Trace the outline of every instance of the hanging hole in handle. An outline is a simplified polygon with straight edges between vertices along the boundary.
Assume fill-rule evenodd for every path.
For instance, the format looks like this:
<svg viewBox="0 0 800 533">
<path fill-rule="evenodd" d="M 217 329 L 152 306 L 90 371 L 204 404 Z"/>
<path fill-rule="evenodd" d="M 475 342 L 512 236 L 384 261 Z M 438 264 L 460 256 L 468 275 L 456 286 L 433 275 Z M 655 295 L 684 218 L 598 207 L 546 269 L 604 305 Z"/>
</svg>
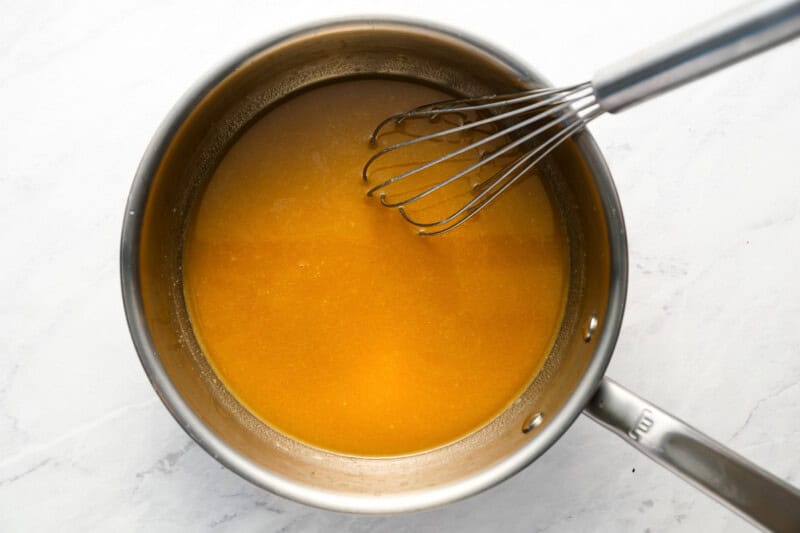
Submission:
<svg viewBox="0 0 800 533">
<path fill-rule="evenodd" d="M 527 418 L 523 424 L 522 428 L 522 432 L 526 434 L 541 425 L 544 419 L 544 415 L 542 412 L 538 412 L 531 415 Z"/>
</svg>

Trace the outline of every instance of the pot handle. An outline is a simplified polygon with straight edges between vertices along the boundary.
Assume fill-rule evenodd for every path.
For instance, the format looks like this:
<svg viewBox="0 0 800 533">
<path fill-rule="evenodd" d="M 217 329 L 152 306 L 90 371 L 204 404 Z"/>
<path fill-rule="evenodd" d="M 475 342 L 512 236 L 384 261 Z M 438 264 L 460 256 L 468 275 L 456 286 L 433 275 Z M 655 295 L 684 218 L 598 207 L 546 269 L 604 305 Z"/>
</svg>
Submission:
<svg viewBox="0 0 800 533">
<path fill-rule="evenodd" d="M 585 409 L 586 414 L 643 453 L 735 511 L 756 525 L 774 531 L 800 532 L 800 491 L 754 464 L 682 421 L 632 393 L 609 378 L 605 378 Z"/>
</svg>

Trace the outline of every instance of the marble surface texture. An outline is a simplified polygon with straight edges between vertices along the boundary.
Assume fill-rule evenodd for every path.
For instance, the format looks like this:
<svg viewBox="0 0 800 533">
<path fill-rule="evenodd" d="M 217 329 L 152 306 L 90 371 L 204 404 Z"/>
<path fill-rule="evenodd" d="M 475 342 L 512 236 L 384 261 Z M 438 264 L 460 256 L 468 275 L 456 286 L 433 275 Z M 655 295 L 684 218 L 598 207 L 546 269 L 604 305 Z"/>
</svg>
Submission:
<svg viewBox="0 0 800 533">
<path fill-rule="evenodd" d="M 354 14 L 393 14 L 425 18 L 466 30 L 524 58 L 557 84 L 583 81 L 604 64 L 734 5 L 735 1 L 652 2 L 616 1 L 510 2 L 432 1 L 242 2 L 18 2 L 0 0 L 0 367 L 0 531 L 436 531 L 748 531 L 750 526 L 583 416 L 546 455 L 513 479 L 476 497 L 435 510 L 399 516 L 362 517 L 316 510 L 264 492 L 227 471 L 191 441 L 157 399 L 138 362 L 127 331 L 119 291 L 118 242 L 125 200 L 137 163 L 152 133 L 175 101 L 204 71 L 258 38 L 308 21 Z M 800 42 L 795 42 L 621 115 L 603 117 L 591 127 L 617 181 L 629 231 L 631 276 L 625 321 L 609 375 L 793 484 L 800 485 L 800 135 Z"/>
</svg>

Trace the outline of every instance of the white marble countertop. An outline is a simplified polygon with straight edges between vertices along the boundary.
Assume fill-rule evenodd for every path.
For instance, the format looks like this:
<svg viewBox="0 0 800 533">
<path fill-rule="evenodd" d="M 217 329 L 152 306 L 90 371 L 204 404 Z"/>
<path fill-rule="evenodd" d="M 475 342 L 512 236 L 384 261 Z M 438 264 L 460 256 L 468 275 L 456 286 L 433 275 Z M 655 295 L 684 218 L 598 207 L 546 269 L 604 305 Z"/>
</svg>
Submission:
<svg viewBox="0 0 800 533">
<path fill-rule="evenodd" d="M 177 98 L 206 70 L 253 40 L 303 22 L 347 14 L 382 13 L 422 17 L 474 33 L 524 58 L 556 83 L 580 82 L 605 63 L 734 5 L 735 1 L 651 2 L 618 1 L 504 2 L 429 1 L 243 2 L 228 5 L 183 1 L 148 3 L 128 0 L 116 2 L 6 2 L 0 16 L 0 325 L 0 531 L 179 531 L 183 530 L 274 531 L 742 531 L 750 526 L 583 416 L 548 453 L 513 479 L 478 496 L 434 511 L 390 517 L 361 517 L 315 510 L 264 492 L 227 471 L 191 441 L 156 398 L 135 355 L 125 323 L 119 287 L 118 241 L 126 196 L 139 159 L 152 133 Z M 609 375 L 795 485 L 800 484 L 800 140 L 800 41 L 623 114 L 601 118 L 591 127 L 615 175 L 628 225 L 632 274 L 625 322 Z"/>
</svg>

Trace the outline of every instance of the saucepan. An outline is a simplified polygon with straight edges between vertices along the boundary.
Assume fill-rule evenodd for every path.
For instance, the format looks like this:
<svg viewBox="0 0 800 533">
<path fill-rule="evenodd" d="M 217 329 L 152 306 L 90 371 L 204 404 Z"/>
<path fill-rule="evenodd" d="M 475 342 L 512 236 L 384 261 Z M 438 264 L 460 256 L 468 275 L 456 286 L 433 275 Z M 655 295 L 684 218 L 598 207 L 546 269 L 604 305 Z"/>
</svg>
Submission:
<svg viewBox="0 0 800 533">
<path fill-rule="evenodd" d="M 469 496 L 504 480 L 542 455 L 583 412 L 640 450 L 760 525 L 779 530 L 800 530 L 800 492 L 604 376 L 620 329 L 627 287 L 628 267 L 625 224 L 612 178 L 593 137 L 586 131 L 575 136 L 541 164 L 544 180 L 561 213 L 570 241 L 571 278 L 566 310 L 556 342 L 542 370 L 518 400 L 485 427 L 450 445 L 408 456 L 372 458 L 339 455 L 292 440 L 256 419 L 220 383 L 201 351 L 188 318 L 182 288 L 181 261 L 183 237 L 190 209 L 228 146 L 254 120 L 286 96 L 313 85 L 340 78 L 384 76 L 416 80 L 465 95 L 511 92 L 548 82 L 519 61 L 472 37 L 424 23 L 393 20 L 348 20 L 309 27 L 262 42 L 228 60 L 195 85 L 170 112 L 146 150 L 135 177 L 126 208 L 121 241 L 121 274 L 124 305 L 133 342 L 152 385 L 176 420 L 199 445 L 228 468 L 260 487 L 309 505 L 347 512 L 388 513 L 429 508 Z"/>
</svg>

